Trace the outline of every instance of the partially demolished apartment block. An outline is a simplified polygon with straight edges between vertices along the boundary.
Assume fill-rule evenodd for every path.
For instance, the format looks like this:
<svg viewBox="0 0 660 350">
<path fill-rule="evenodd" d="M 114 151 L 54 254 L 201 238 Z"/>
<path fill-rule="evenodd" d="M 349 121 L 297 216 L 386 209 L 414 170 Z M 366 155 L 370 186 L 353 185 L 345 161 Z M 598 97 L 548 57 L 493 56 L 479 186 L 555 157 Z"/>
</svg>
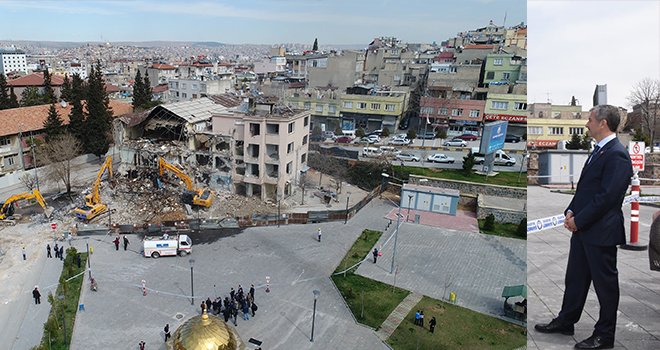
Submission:
<svg viewBox="0 0 660 350">
<path fill-rule="evenodd" d="M 228 94 L 182 102 L 160 105 L 149 111 L 124 116 L 114 121 L 115 141 L 120 147 L 122 170 L 155 171 L 159 156 L 183 170 L 195 183 L 215 189 L 275 201 L 279 195 L 283 198 L 292 194 L 300 172 L 307 170 L 310 112 L 277 106 L 275 101 L 261 97 L 245 99 Z"/>
</svg>

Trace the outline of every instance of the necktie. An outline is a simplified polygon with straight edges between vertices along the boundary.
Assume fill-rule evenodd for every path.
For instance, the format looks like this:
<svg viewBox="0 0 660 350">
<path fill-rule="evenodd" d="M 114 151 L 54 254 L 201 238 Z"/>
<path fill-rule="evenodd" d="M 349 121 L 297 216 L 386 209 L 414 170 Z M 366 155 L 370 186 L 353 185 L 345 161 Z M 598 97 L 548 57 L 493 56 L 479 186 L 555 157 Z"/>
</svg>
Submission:
<svg viewBox="0 0 660 350">
<path fill-rule="evenodd" d="M 600 149 L 601 147 L 597 145 L 596 145 L 594 149 L 589 158 L 588 163 L 590 163 L 592 159 L 597 153 Z"/>
</svg>

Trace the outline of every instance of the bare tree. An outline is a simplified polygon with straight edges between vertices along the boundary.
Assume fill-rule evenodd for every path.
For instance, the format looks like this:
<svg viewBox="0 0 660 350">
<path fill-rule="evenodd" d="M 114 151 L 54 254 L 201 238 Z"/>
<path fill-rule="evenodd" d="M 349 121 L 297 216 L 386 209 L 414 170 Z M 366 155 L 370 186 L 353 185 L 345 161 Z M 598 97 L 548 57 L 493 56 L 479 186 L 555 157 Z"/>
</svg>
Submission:
<svg viewBox="0 0 660 350">
<path fill-rule="evenodd" d="M 657 118 L 660 117 L 660 80 L 656 79 L 646 78 L 635 84 L 628 99 L 633 108 L 639 110 L 644 127 L 648 130 L 650 138 L 650 147 L 652 153 L 655 140 L 655 135 L 657 122 Z"/>
<path fill-rule="evenodd" d="M 37 180 L 36 182 L 36 177 L 31 175 L 30 173 L 26 172 L 20 178 L 20 182 L 30 191 L 32 191 L 35 187 L 36 189 Z"/>
<path fill-rule="evenodd" d="M 316 182 L 311 176 L 309 176 L 307 172 L 305 172 L 301 174 L 299 182 L 299 187 L 301 188 L 302 192 L 302 203 L 304 206 L 305 192 L 306 188 L 312 188 L 315 186 Z"/>
<path fill-rule="evenodd" d="M 46 177 L 55 181 L 62 181 L 66 189 L 66 192 L 70 194 L 71 190 L 71 160 L 81 153 L 82 146 L 78 139 L 69 133 L 65 133 L 56 137 L 52 140 L 38 148 L 39 159 L 48 165 L 46 173 Z"/>
</svg>

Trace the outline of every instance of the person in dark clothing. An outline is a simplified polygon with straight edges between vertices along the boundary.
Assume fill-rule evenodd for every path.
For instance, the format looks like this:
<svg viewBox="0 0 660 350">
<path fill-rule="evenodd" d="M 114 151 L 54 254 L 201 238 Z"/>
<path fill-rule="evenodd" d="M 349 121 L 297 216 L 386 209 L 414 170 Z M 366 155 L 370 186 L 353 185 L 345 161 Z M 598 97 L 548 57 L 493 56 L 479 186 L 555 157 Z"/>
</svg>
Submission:
<svg viewBox="0 0 660 350">
<path fill-rule="evenodd" d="M 164 329 L 165 337 L 165 341 L 166 343 L 171 336 L 169 328 L 169 324 L 166 324 L 166 325 Z"/>
<path fill-rule="evenodd" d="M 115 246 L 117 251 L 119 250 L 119 246 L 120 242 L 118 235 L 113 241 L 113 242 Z"/>
<path fill-rule="evenodd" d="M 40 304 L 40 299 L 41 295 L 39 291 L 37 286 L 36 285 L 32 293 L 33 295 L 34 301 L 35 299 L 35 304 Z"/>
<path fill-rule="evenodd" d="M 22 252 L 23 260 L 26 260 L 26 251 L 24 246 L 22 249 Z"/>
<path fill-rule="evenodd" d="M 77 266 L 80 270 L 81 266 L 81 258 L 80 253 L 77 253 L 76 256 L 76 260 Z"/>
<path fill-rule="evenodd" d="M 238 308 L 237 304 L 234 302 L 232 302 L 231 309 L 232 314 L 233 318 L 233 322 L 235 326 L 237 326 L 237 322 Z"/>
<path fill-rule="evenodd" d="M 376 249 L 375 247 L 372 253 L 373 255 L 373 262 L 374 264 L 377 263 L 378 251 L 377 247 Z"/>
<path fill-rule="evenodd" d="M 210 297 L 208 297 L 206 301 L 206 308 L 207 312 L 210 312 L 212 304 L 211 299 L 210 301 Z"/>
<path fill-rule="evenodd" d="M 420 311 L 420 321 L 419 325 L 422 327 L 424 327 L 424 315 L 423 311 Z"/>
<path fill-rule="evenodd" d="M 249 294 L 251 295 L 251 298 L 254 302 L 254 299 L 255 289 L 253 284 L 251 284 L 251 286 L 249 290 Z"/>
<path fill-rule="evenodd" d="M 225 323 L 226 323 L 230 320 L 229 319 L 231 313 L 231 309 L 229 307 L 225 307 L 222 313 L 223 313 Z"/>
<path fill-rule="evenodd" d="M 59 258 L 59 250 L 57 242 L 54 247 L 55 258 Z"/>
<path fill-rule="evenodd" d="M 63 246 L 60 246 L 59 251 L 59 256 L 61 261 L 63 261 L 64 257 L 64 251 Z"/>
<path fill-rule="evenodd" d="M 127 249 L 128 244 L 129 246 L 129 241 L 125 235 L 123 237 L 123 247 L 126 252 Z"/>
<path fill-rule="evenodd" d="M 231 288 L 230 295 L 231 300 L 234 300 L 235 298 L 235 292 L 233 288 Z"/>
<path fill-rule="evenodd" d="M 434 333 L 434 331 L 436 324 L 436 320 L 435 316 L 433 316 L 429 323 L 430 331 L 432 333 Z"/>
<path fill-rule="evenodd" d="M 51 249 L 50 245 L 48 243 L 47 245 L 47 258 L 52 258 Z"/>
<path fill-rule="evenodd" d="M 139 345 L 139 349 L 141 350 L 145 350 L 145 344 L 147 344 L 143 341 L 139 341 L 141 342 L 137 345 Z"/>
<path fill-rule="evenodd" d="M 252 317 L 256 316 L 255 315 L 256 310 L 257 312 L 258 306 L 255 304 L 257 303 L 252 302 L 251 305 Z"/>
<path fill-rule="evenodd" d="M 201 308 L 201 313 L 203 314 L 206 309 L 206 303 L 203 301 L 202 301 L 200 306 Z"/>
</svg>

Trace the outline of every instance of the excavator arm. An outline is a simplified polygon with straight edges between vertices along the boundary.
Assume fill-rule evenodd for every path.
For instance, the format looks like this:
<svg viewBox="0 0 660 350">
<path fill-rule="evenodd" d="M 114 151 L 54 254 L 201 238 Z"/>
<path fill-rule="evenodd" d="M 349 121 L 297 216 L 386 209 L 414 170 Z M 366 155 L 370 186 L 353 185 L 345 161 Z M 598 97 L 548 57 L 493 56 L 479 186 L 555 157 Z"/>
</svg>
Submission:
<svg viewBox="0 0 660 350">
<path fill-rule="evenodd" d="M 184 193 L 184 202 L 190 202 L 194 205 L 208 207 L 212 206 L 213 199 L 212 192 L 208 189 L 195 189 L 191 178 L 181 170 L 175 166 L 167 162 L 164 158 L 160 157 L 158 161 L 159 169 L 159 173 L 162 178 L 165 170 L 169 170 L 178 178 L 184 182 L 186 186 L 186 190 Z M 186 198 L 193 197 L 189 200 Z"/>
<path fill-rule="evenodd" d="M 0 220 L 3 220 L 12 215 L 8 213 L 8 212 L 12 204 L 17 201 L 22 200 L 28 200 L 35 199 L 45 211 L 47 218 L 52 214 L 53 210 L 47 206 L 43 197 L 40 193 L 36 188 L 33 192 L 25 192 L 11 196 L 5 201 L 0 209 Z"/>
<path fill-rule="evenodd" d="M 178 178 L 185 183 L 187 190 L 192 191 L 193 189 L 193 184 L 191 178 L 187 175 L 181 170 L 175 166 L 167 162 L 164 158 L 160 157 L 158 162 L 159 166 L 159 175 L 162 177 L 165 171 L 168 170 L 174 174 Z"/>
<path fill-rule="evenodd" d="M 113 175 L 112 170 L 112 157 L 108 156 L 98 172 L 89 194 L 85 195 L 85 205 L 74 210 L 74 214 L 79 218 L 83 220 L 88 221 L 92 219 L 98 215 L 103 213 L 107 210 L 107 206 L 101 202 L 100 194 L 99 190 L 103 174 L 108 170 L 109 179 L 111 179 Z"/>
</svg>

